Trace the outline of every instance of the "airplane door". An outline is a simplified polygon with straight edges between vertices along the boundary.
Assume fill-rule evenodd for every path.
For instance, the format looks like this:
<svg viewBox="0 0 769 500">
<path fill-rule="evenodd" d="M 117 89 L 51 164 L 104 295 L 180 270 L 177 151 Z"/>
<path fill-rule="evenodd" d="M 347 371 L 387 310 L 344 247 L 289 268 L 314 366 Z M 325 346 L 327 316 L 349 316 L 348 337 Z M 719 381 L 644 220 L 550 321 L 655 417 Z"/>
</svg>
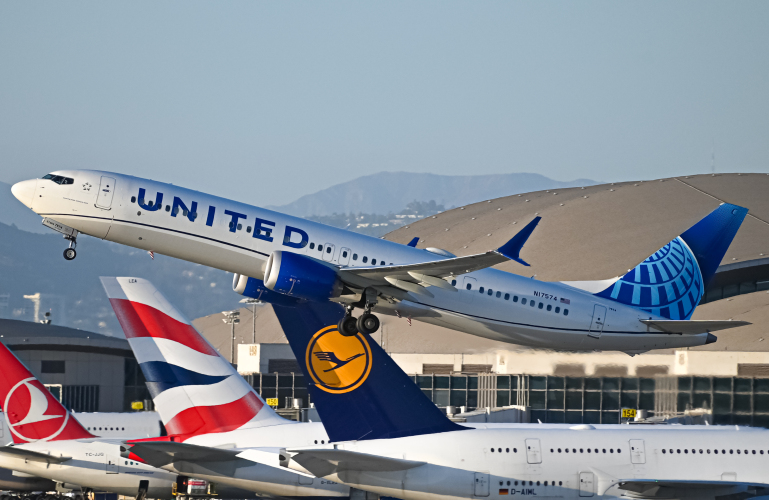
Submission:
<svg viewBox="0 0 769 500">
<path fill-rule="evenodd" d="M 119 472 L 118 467 L 118 462 L 115 460 L 107 456 L 105 456 L 106 464 L 106 473 L 109 474 L 116 474 Z"/>
<path fill-rule="evenodd" d="M 96 203 L 97 208 L 110 209 L 114 193 L 116 179 L 102 175 Z"/>
<path fill-rule="evenodd" d="M 645 449 L 644 440 L 635 439 L 637 440 L 629 440 L 630 447 L 631 451 L 631 464 L 645 464 Z"/>
<path fill-rule="evenodd" d="M 329 262 L 333 261 L 335 252 L 335 245 L 334 245 L 330 243 L 325 243 L 324 246 L 322 258 L 325 261 L 329 261 Z"/>
<path fill-rule="evenodd" d="M 542 463 L 541 456 L 540 439 L 526 439 L 525 441 L 526 445 L 527 461 L 530 464 L 538 464 Z"/>
<path fill-rule="evenodd" d="M 490 489 L 489 482 L 490 484 L 490 477 L 488 473 L 475 472 L 474 477 L 474 496 L 479 497 L 488 497 Z"/>
<path fill-rule="evenodd" d="M 596 304 L 594 307 L 594 311 L 590 328 L 588 335 L 595 338 L 600 338 L 605 322 L 607 309 L 604 306 Z"/>
<path fill-rule="evenodd" d="M 590 497 L 594 496 L 595 492 L 594 485 L 594 472 L 580 472 L 579 475 L 580 484 L 579 497 Z"/>
<path fill-rule="evenodd" d="M 340 250 L 339 262 L 337 262 L 341 265 L 348 265 L 350 260 L 351 250 L 348 248 L 342 247 Z"/>
<path fill-rule="evenodd" d="M 476 279 L 472 277 L 464 276 L 462 287 L 462 289 L 468 292 L 461 300 L 466 303 L 472 302 L 473 297 L 477 294 L 478 287 Z"/>
</svg>

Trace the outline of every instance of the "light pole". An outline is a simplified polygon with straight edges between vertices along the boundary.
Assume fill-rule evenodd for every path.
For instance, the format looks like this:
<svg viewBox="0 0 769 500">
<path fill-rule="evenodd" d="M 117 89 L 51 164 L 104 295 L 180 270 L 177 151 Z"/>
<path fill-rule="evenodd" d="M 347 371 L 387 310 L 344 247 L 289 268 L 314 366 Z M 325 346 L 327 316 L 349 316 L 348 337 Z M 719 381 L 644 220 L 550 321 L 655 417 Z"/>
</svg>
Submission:
<svg viewBox="0 0 769 500">
<path fill-rule="evenodd" d="M 223 311 L 222 313 L 225 317 L 223 320 L 224 323 L 231 325 L 231 364 L 235 365 L 235 348 L 234 350 L 235 342 L 235 324 L 239 323 L 240 321 L 239 317 L 240 313 L 236 309 L 231 311 Z"/>
<path fill-rule="evenodd" d="M 256 334 L 255 321 L 257 316 L 256 313 L 256 306 L 264 303 L 258 299 L 250 298 L 240 299 L 239 303 L 249 304 L 253 306 L 252 308 L 253 336 L 252 344 L 256 344 Z"/>
</svg>

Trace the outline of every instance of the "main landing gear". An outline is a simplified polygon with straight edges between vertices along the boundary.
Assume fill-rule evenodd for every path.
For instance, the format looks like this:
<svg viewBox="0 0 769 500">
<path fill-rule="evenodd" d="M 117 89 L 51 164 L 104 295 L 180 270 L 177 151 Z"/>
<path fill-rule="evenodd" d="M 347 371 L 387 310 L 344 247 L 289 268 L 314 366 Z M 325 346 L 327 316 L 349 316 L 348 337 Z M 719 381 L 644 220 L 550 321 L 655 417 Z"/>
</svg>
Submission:
<svg viewBox="0 0 769 500">
<path fill-rule="evenodd" d="M 76 240 L 77 232 L 75 232 L 75 235 L 64 235 L 64 238 L 69 241 L 69 247 L 64 250 L 63 255 L 66 260 L 70 261 L 74 259 L 77 254 L 75 249 L 77 244 Z"/>
<path fill-rule="evenodd" d="M 339 332 L 344 336 L 353 336 L 358 333 L 362 333 L 368 335 L 372 334 L 378 330 L 380 326 L 380 321 L 378 317 L 371 313 L 371 309 L 376 305 L 377 299 L 376 291 L 368 288 L 364 291 L 361 301 L 357 303 L 346 306 L 345 316 L 341 319 L 338 325 Z M 355 306 L 363 307 L 364 311 L 357 319 L 351 315 Z"/>
</svg>

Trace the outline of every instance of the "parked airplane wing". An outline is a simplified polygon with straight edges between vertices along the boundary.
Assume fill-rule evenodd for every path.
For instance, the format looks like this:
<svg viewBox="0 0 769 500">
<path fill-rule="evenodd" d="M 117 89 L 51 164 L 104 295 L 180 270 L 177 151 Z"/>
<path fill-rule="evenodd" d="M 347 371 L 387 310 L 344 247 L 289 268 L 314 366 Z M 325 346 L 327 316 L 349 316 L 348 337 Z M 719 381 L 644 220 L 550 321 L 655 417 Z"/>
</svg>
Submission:
<svg viewBox="0 0 769 500">
<path fill-rule="evenodd" d="M 364 288 L 368 286 L 390 286 L 417 293 L 415 286 L 437 286 L 443 288 L 454 288 L 446 283 L 439 283 L 439 280 L 483 269 L 511 260 L 518 262 L 526 266 L 530 266 L 519 257 L 520 250 L 542 217 L 536 217 L 509 241 L 498 249 L 479 254 L 438 260 L 421 263 L 402 265 L 378 266 L 347 268 L 341 269 L 338 274 L 341 280 L 352 286 Z"/>
<path fill-rule="evenodd" d="M 752 324 L 745 321 L 719 320 L 639 320 L 650 327 L 667 333 L 688 334 L 699 334 L 728 329 Z"/>
<path fill-rule="evenodd" d="M 627 491 L 640 498 L 670 498 L 682 493 L 690 495 L 694 490 L 707 491 L 707 496 L 714 497 L 738 494 L 743 498 L 754 496 L 762 496 L 766 494 L 768 485 L 764 484 L 724 481 L 691 481 L 669 480 L 638 479 L 615 481 L 620 490 Z"/>
<path fill-rule="evenodd" d="M 70 460 L 73 457 L 63 456 L 59 456 L 59 457 L 47 454 L 9 446 L 0 447 L 0 454 L 2 454 L 14 458 L 23 459 L 27 461 L 51 464 L 60 464 Z"/>
<path fill-rule="evenodd" d="M 161 467 L 178 461 L 193 462 L 219 462 L 237 460 L 237 456 L 240 451 L 232 449 L 222 449 L 168 441 L 157 441 L 137 442 L 133 441 L 124 443 L 129 451 L 154 467 Z"/>
<path fill-rule="evenodd" d="M 409 470 L 424 465 L 424 462 L 392 458 L 344 450 L 330 449 L 318 449 L 314 450 L 290 450 L 291 458 L 307 470 L 319 477 L 324 477 L 334 473 L 353 471 L 375 471 L 380 472 Z"/>
</svg>

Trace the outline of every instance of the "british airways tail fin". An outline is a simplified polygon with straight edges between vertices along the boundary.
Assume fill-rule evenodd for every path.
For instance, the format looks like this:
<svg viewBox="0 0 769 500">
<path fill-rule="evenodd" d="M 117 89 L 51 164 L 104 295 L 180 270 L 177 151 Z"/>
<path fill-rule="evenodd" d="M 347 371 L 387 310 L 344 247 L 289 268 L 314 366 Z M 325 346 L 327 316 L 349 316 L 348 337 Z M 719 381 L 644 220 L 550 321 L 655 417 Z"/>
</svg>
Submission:
<svg viewBox="0 0 769 500">
<path fill-rule="evenodd" d="M 367 440 L 443 432 L 465 429 L 450 421 L 423 393 L 392 359 L 368 335 L 342 336 L 336 326 L 344 314 L 344 309 L 337 303 L 304 302 L 291 306 L 273 305 L 277 317 L 305 376 L 311 396 L 331 441 Z"/>
<path fill-rule="evenodd" d="M 749 210 L 732 204 L 722 204 L 703 219 L 663 247 L 629 272 L 595 295 L 629 305 L 672 320 L 689 320 L 716 271 Z"/>
<path fill-rule="evenodd" d="M 169 434 L 179 436 L 183 440 L 194 435 L 225 432 L 237 429 L 291 423 L 276 414 L 224 358 L 199 334 L 185 317 L 148 281 L 140 278 L 102 277 L 102 282 L 118 319 L 143 373 L 154 403 Z"/>
<path fill-rule="evenodd" d="M 0 343 L 0 402 L 4 416 L 11 432 L 14 443 L 19 444 L 40 441 L 55 441 L 94 438 L 71 414 L 24 365 L 4 344 Z"/>
</svg>

